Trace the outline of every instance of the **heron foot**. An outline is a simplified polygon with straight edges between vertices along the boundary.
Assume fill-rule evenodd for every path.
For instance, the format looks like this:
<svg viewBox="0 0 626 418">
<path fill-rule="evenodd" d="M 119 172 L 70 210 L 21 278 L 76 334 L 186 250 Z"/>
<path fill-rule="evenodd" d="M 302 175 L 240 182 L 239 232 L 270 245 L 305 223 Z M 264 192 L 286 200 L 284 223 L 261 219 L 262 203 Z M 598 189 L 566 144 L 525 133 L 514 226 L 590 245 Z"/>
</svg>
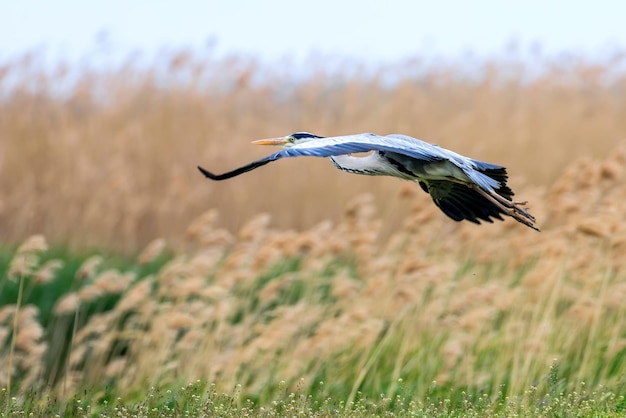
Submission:
<svg viewBox="0 0 626 418">
<path fill-rule="evenodd" d="M 528 212 L 528 208 L 522 207 L 527 204 L 527 201 L 519 202 L 514 202 L 503 197 L 493 191 L 488 192 L 476 185 L 473 190 L 475 190 L 494 204 L 506 214 L 521 223 L 537 231 L 541 231 L 533 224 L 536 220 L 535 217 Z"/>
</svg>

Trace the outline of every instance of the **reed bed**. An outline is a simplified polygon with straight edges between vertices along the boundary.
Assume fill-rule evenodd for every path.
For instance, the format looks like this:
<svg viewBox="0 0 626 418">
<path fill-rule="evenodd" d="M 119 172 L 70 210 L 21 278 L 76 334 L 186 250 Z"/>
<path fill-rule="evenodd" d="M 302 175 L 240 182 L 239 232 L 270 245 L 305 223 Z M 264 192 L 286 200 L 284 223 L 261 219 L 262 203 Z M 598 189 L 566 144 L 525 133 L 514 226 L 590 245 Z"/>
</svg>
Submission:
<svg viewBox="0 0 626 418">
<path fill-rule="evenodd" d="M 487 402 L 504 402 L 500 414 L 527 416 L 576 400 L 571 409 L 610 399 L 614 413 L 623 406 L 626 347 L 625 304 L 626 214 L 626 112 L 621 54 L 601 63 L 571 57 L 563 63 L 543 57 L 544 72 L 535 75 L 521 60 L 479 62 L 471 74 L 454 62 L 424 69 L 419 59 L 371 72 L 356 68 L 350 77 L 320 68 L 299 81 L 243 58 L 216 59 L 181 53 L 163 57 L 151 70 L 134 63 L 107 70 L 43 69 L 33 55 L 4 64 L 0 73 L 0 297 L 0 399 L 8 411 L 32 389 L 65 402 L 88 390 L 96 405 L 114 396 L 151 393 L 151 387 L 180 387 L 194 381 L 213 395 L 224 393 L 245 408 L 267 405 L 289 393 L 315 400 L 318 413 L 331 397 L 348 409 L 356 404 L 379 412 L 398 401 L 446 415 L 448 401 L 465 411 Z M 209 183 L 194 169 L 198 163 L 219 172 L 266 154 L 248 145 L 248 140 L 300 130 L 330 135 L 364 131 L 406 133 L 509 168 L 512 187 L 537 218 L 541 234 L 510 220 L 480 226 L 448 220 L 416 186 L 393 179 L 352 176 L 333 170 L 327 161 L 312 159 L 282 161 L 226 183 Z M 132 263 L 118 263 L 110 251 L 132 257 Z"/>
<path fill-rule="evenodd" d="M 368 68 L 361 63 L 325 57 L 311 60 L 311 70 L 295 78 L 290 61 L 272 69 L 246 57 L 219 57 L 180 50 L 156 57 L 151 65 L 133 58 L 117 67 L 103 69 L 59 63 L 54 69 L 37 52 L 0 62 L 0 236 L 4 244 L 17 244 L 33 234 L 44 234 L 50 243 L 75 248 L 111 249 L 131 255 L 157 237 L 176 238 L 190 221 L 212 207 L 220 212 L 220 224 L 231 232 L 239 230 L 250 218 L 261 212 L 271 213 L 273 226 L 305 230 L 325 219 L 339 223 L 345 202 L 367 191 L 375 197 L 387 236 L 400 228 L 410 205 L 396 198 L 403 184 L 392 179 L 359 177 L 337 172 L 326 161 L 314 159 L 284 161 L 226 183 L 211 183 L 202 178 L 195 168 L 198 163 L 214 171 L 225 171 L 267 153 L 249 144 L 249 140 L 306 130 L 326 136 L 362 132 L 409 134 L 479 159 L 509 166 L 514 185 L 549 186 L 573 160 L 585 155 L 599 159 L 616 146 L 626 133 L 625 77 L 622 52 L 599 62 L 575 55 L 554 58 L 535 53 L 530 65 L 526 55 L 513 53 L 487 61 L 476 58 L 440 62 L 417 58 L 381 68 Z"/>
<path fill-rule="evenodd" d="M 269 214 L 258 214 L 233 234 L 224 229 L 215 210 L 209 210 L 196 219 L 176 242 L 185 241 L 188 249 L 181 253 L 170 247 L 169 241 L 160 238 L 144 248 L 135 264 L 142 267 L 169 250 L 170 260 L 149 275 L 107 268 L 102 256 L 89 257 L 73 271 L 72 288 L 57 300 L 44 327 L 40 308 L 26 300 L 0 308 L 0 388 L 11 384 L 17 392 L 36 387 L 52 387 L 59 396 L 68 397 L 88 388 L 103 396 L 113 388 L 120 393 L 139 393 L 152 386 L 199 381 L 210 382 L 218 393 L 239 392 L 239 396 L 262 404 L 286 389 L 307 395 L 314 392 L 350 403 L 364 396 L 394 398 L 400 394 L 416 401 L 463 392 L 464 399 L 525 399 L 546 406 L 564 393 L 580 393 L 586 389 L 619 393 L 624 387 L 626 344 L 625 279 L 626 214 L 626 147 L 623 142 L 601 160 L 584 158 L 575 162 L 548 188 L 525 186 L 519 194 L 529 200 L 543 230 L 540 234 L 510 220 L 481 226 L 453 222 L 443 216 L 424 194 L 404 193 L 409 210 L 399 231 L 381 239 L 383 224 L 373 195 L 360 195 L 348 203 L 339 222 L 324 221 L 301 231 L 276 227 Z M 17 249 L 4 275 L 27 289 L 58 281 L 62 260 L 44 259 L 48 246 L 42 236 L 33 236 Z"/>
</svg>

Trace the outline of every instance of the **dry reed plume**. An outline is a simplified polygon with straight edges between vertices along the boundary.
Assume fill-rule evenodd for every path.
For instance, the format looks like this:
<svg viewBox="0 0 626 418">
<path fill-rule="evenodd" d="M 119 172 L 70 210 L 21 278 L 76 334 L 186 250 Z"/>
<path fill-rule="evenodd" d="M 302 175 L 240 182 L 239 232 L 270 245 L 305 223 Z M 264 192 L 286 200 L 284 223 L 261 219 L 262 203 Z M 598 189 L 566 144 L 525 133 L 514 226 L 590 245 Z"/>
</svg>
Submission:
<svg viewBox="0 0 626 418">
<path fill-rule="evenodd" d="M 379 238 L 383 224 L 372 196 L 366 194 L 349 202 L 339 223 L 323 222 L 301 232 L 275 227 L 269 214 L 253 217 L 234 235 L 220 229 L 215 210 L 206 213 L 190 226 L 184 239 L 193 250 L 178 255 L 153 276 L 145 277 L 99 268 L 99 258 L 88 259 L 75 277 L 79 287 L 56 304 L 55 318 L 46 332 L 57 333 L 84 305 L 110 294 L 121 296 L 112 309 L 97 313 L 75 331 L 66 365 L 58 365 L 59 383 L 66 394 L 109 381 L 125 393 L 165 382 L 208 380 L 227 392 L 240 383 L 248 395 L 261 394 L 280 379 L 305 390 L 323 380 L 349 391 L 349 399 L 364 387 L 393 396 L 400 378 L 416 397 L 424 396 L 433 384 L 475 388 L 492 394 L 504 387 L 507 395 L 515 396 L 544 382 L 549 368 L 566 373 L 570 384 L 616 386 L 624 374 L 625 336 L 626 194 L 626 144 L 621 144 L 603 162 L 584 158 L 575 162 L 549 187 L 523 189 L 544 230 L 539 234 L 510 221 L 486 226 L 453 223 L 442 215 L 423 193 L 406 198 L 411 211 L 400 222 L 403 228 L 386 239 Z M 44 363 L 46 352 L 34 307 L 25 305 L 20 314 L 13 370 L 7 370 L 8 352 L 0 351 L 0 387 L 11 372 L 25 384 L 44 383 L 40 365 Z M 0 348 L 11 332 L 13 306 L 0 310 Z M 161 240 L 151 243 L 138 258 L 144 264 L 168 246 Z M 54 270 L 35 261 L 26 268 L 14 262 L 21 275 L 37 276 L 37 272 Z"/>
<path fill-rule="evenodd" d="M 326 160 L 286 161 L 224 184 L 212 184 L 203 180 L 194 168 L 199 163 L 218 171 L 240 164 L 267 152 L 249 145 L 249 140 L 302 130 L 331 135 L 369 131 L 383 134 L 397 132 L 435 142 L 475 158 L 508 166 L 514 182 L 540 186 L 550 185 L 571 160 L 581 155 L 604 156 L 626 133 L 625 74 L 614 70 L 622 67 L 622 54 L 599 64 L 574 56 L 562 63 L 540 56 L 535 57 L 546 72 L 532 79 L 532 68 L 519 59 L 441 63 L 434 66 L 418 59 L 351 77 L 319 68 L 297 83 L 277 70 L 269 70 L 243 58 L 216 59 L 183 52 L 161 57 L 150 70 L 131 60 L 114 70 L 77 70 L 60 63 L 54 70 L 44 70 L 35 54 L 0 64 L 0 230 L 3 243 L 16 243 L 35 233 L 43 233 L 52 244 L 68 243 L 75 247 L 108 247 L 120 251 L 136 251 L 155 237 L 173 238 L 191 220 L 211 207 L 220 211 L 220 223 L 229 231 L 237 230 L 257 212 L 272 213 L 275 227 L 305 229 L 326 218 L 338 222 L 344 202 L 366 191 L 375 196 L 387 234 L 397 229 L 408 207 L 396 197 L 403 184 L 392 179 L 359 178 L 334 171 Z M 346 68 L 359 68 L 360 63 L 346 62 Z"/>
</svg>

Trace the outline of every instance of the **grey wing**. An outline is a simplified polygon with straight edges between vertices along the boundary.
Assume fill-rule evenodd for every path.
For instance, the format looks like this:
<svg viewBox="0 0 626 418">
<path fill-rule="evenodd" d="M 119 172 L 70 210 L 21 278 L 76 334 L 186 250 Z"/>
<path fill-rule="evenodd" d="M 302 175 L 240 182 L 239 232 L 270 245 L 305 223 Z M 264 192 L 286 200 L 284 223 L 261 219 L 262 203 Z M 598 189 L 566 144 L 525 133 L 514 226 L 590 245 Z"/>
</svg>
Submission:
<svg viewBox="0 0 626 418">
<path fill-rule="evenodd" d="M 381 136 L 369 133 L 354 135 L 322 138 L 297 145 L 279 152 L 282 157 L 309 156 L 326 157 L 337 155 L 373 151 L 371 150 L 393 152 L 427 162 L 447 160 L 459 167 L 467 176 L 473 182 L 485 190 L 492 191 L 501 187 L 500 182 L 480 172 L 479 169 L 500 169 L 501 167 L 471 159 L 435 145 L 405 135 L 395 134 Z"/>
<path fill-rule="evenodd" d="M 279 152 L 284 157 L 308 156 L 325 157 L 355 153 L 373 151 L 388 151 L 403 154 L 413 158 L 425 161 L 435 161 L 444 158 L 439 151 L 439 148 L 423 141 L 416 140 L 410 141 L 405 139 L 392 136 L 381 136 L 370 133 L 352 135 L 322 138 L 296 145 Z"/>
</svg>

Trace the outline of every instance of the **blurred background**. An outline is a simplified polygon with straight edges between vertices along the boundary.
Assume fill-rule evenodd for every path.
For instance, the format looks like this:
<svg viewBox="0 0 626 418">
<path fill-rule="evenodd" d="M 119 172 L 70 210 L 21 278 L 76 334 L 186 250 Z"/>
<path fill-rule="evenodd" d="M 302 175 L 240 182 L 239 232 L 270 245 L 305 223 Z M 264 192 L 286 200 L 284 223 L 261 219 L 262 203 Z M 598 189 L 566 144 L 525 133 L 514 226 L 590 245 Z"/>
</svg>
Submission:
<svg viewBox="0 0 626 418">
<path fill-rule="evenodd" d="M 604 157 L 626 136 L 625 4 L 617 1 L 529 1 L 511 4 L 490 0 L 469 2 L 381 1 L 345 1 L 289 2 L 285 0 L 239 1 L 122 2 L 32 1 L 0 3 L 0 243 L 11 245 L 34 233 L 43 233 L 52 243 L 78 248 L 103 248 L 132 253 L 156 237 L 177 237 L 200 213 L 217 208 L 220 225 L 234 232 L 256 213 L 269 212 L 276 227 L 303 229 L 327 219 L 336 220 L 349 198 L 367 191 L 373 193 L 386 231 L 394 230 L 414 200 L 401 198 L 422 193 L 417 188 L 392 179 L 353 176 L 335 171 L 328 161 L 311 159 L 284 161 L 221 184 L 204 180 L 195 169 L 198 164 L 221 173 L 268 153 L 249 144 L 250 140 L 305 130 L 326 136 L 362 132 L 405 133 L 476 158 L 507 166 L 520 200 L 527 189 L 547 190 L 573 160 Z"/>
</svg>

